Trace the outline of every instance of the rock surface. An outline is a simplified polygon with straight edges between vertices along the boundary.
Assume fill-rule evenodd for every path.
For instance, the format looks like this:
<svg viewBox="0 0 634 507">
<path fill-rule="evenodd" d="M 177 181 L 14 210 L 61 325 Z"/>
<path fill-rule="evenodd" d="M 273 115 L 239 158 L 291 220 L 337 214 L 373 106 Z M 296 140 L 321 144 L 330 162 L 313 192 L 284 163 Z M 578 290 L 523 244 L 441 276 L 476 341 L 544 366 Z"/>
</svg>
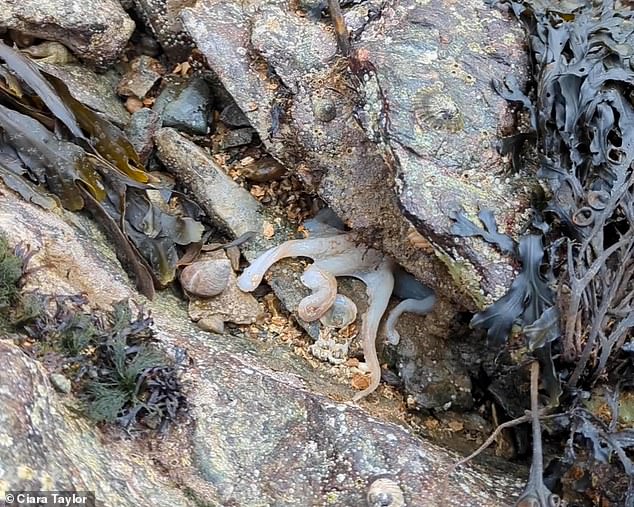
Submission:
<svg viewBox="0 0 634 507">
<path fill-rule="evenodd" d="M 345 507 L 363 504 L 369 482 L 383 473 L 398 483 L 409 506 L 500 506 L 510 504 L 522 486 L 515 477 L 469 465 L 460 469 L 442 492 L 445 471 L 455 458 L 437 446 L 420 440 L 403 427 L 376 419 L 358 407 L 333 400 L 345 398 L 345 392 L 306 366 L 281 346 L 271 349 L 247 338 L 212 335 L 197 330 L 187 316 L 184 303 L 165 293 L 159 293 L 153 303 L 144 302 L 154 318 L 158 339 L 169 351 L 176 346 L 185 350 L 191 361 L 182 378 L 190 406 L 189 418 L 149 445 L 148 436 L 131 441 L 108 438 L 66 405 L 70 402 L 50 388 L 43 367 L 20 351 L 10 340 L 0 340 L 0 396 L 3 408 L 0 429 L 0 470 L 3 489 L 63 489 L 71 486 L 96 491 L 98 499 L 108 505 L 263 505 L 295 506 L 326 505 Z M 0 229 L 13 244 L 22 240 L 36 249 L 32 267 L 43 267 L 28 275 L 26 289 L 38 287 L 43 291 L 71 294 L 86 292 L 92 304 L 103 307 L 128 296 L 141 303 L 144 299 L 133 290 L 112 251 L 94 225 L 84 217 L 63 212 L 49 213 L 19 200 L 13 193 L 0 186 Z"/>
<path fill-rule="evenodd" d="M 335 39 L 330 20 L 292 9 L 292 3 L 278 0 L 253 2 L 205 0 L 181 11 L 182 22 L 211 66 L 272 153 L 303 178 L 353 229 L 364 231 L 367 241 L 389 254 L 423 282 L 472 311 L 502 296 L 515 274 L 512 260 L 479 238 L 454 237 L 448 213 L 464 207 L 472 217 L 480 206 L 494 209 L 503 233 L 517 234 L 528 203 L 528 191 L 522 180 L 495 178 L 495 174 L 509 165 L 494 149 L 495 137 L 513 127 L 513 117 L 506 102 L 495 94 L 490 85 L 492 77 L 499 77 L 525 64 L 521 30 L 500 11 L 474 0 L 457 5 L 435 0 L 422 5 L 413 0 L 391 3 L 372 1 L 353 5 L 345 14 L 353 29 L 354 73 L 345 59 L 337 56 Z M 423 251 L 408 241 L 414 225 L 429 247 Z"/>
<path fill-rule="evenodd" d="M 12 29 L 44 39 L 58 41 L 70 48 L 81 59 L 100 66 L 106 66 L 114 61 L 119 55 L 133 32 L 135 25 L 117 0 L 19 0 L 0 0 L 0 28 Z"/>
</svg>

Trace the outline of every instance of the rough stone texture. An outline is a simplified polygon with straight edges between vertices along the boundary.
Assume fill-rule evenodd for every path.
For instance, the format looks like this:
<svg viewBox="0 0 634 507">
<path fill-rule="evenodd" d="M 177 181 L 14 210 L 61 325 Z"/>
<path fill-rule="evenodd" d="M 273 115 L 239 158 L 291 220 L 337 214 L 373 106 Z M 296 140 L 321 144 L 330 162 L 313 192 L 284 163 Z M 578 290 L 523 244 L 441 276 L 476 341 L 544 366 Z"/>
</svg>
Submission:
<svg viewBox="0 0 634 507">
<path fill-rule="evenodd" d="M 159 341 L 169 350 L 180 346 L 191 359 L 183 380 L 191 409 L 188 419 L 148 446 L 147 437 L 131 441 L 111 439 L 66 407 L 70 396 L 57 394 L 50 387 L 42 367 L 8 341 L 0 341 L 0 478 L 2 488 L 91 489 L 105 505 L 128 506 L 182 505 L 321 506 L 347 507 L 364 504 L 366 487 L 376 475 L 387 474 L 402 487 L 408 507 L 509 505 L 522 487 L 516 478 L 471 465 L 461 468 L 443 493 L 441 489 L 446 470 L 456 457 L 438 447 L 415 437 L 406 428 L 379 420 L 351 404 L 339 403 L 321 393 L 327 392 L 340 399 L 347 389 L 337 388 L 282 347 L 268 348 L 263 344 L 236 336 L 219 336 L 197 331 L 187 316 L 184 304 L 168 294 L 160 292 L 151 304 L 134 291 L 101 234 L 90 221 L 78 215 L 47 213 L 19 199 L 0 185 L 0 231 L 8 234 L 11 244 L 23 240 L 38 249 L 33 264 L 44 268 L 28 276 L 27 287 L 37 286 L 44 291 L 73 294 L 87 290 L 91 303 L 100 306 L 131 296 L 152 311 Z"/>
<path fill-rule="evenodd" d="M 0 28 L 12 29 L 44 39 L 58 41 L 70 48 L 76 55 L 84 60 L 100 66 L 106 66 L 118 57 L 133 32 L 135 25 L 117 0 L 0 0 Z"/>
<path fill-rule="evenodd" d="M 54 391 L 42 366 L 30 358 L 9 340 L 0 340 L 0 403 L 3 408 L 0 414 L 0 490 L 4 492 L 10 490 L 93 490 L 102 505 L 128 507 L 145 505 L 170 506 L 174 505 L 191 506 L 196 505 L 156 470 L 149 460 L 133 452 L 133 446 L 126 442 L 105 442 L 94 424 L 78 416 L 66 404 L 64 397 Z"/>
<path fill-rule="evenodd" d="M 162 76 L 165 72 L 165 70 L 158 60 L 146 55 L 142 55 L 130 61 L 129 69 L 121 79 L 117 86 L 117 93 L 125 97 L 132 96 L 143 99 L 150 90 Z"/>
<path fill-rule="evenodd" d="M 148 108 L 141 108 L 132 115 L 126 128 L 125 133 L 139 155 L 140 159 L 146 164 L 154 148 L 153 137 L 161 127 L 161 119 L 159 114 Z"/>
<path fill-rule="evenodd" d="M 397 2 L 368 1 L 351 7 L 345 14 L 354 30 L 353 46 L 358 73 L 350 72 L 345 59 L 337 57 L 333 29 L 327 18 L 316 19 L 296 10 L 296 3 L 284 0 L 250 1 L 203 0 L 181 12 L 182 22 L 211 66 L 265 142 L 271 153 L 300 175 L 354 229 L 364 232 L 367 241 L 389 254 L 423 282 L 472 311 L 502 296 L 515 275 L 512 260 L 479 238 L 453 238 L 448 213 L 462 206 L 474 217 L 479 206 L 493 208 L 503 231 L 516 235 L 529 200 L 522 180 L 496 178 L 494 174 L 509 167 L 493 148 L 496 137 L 512 127 L 513 118 L 505 101 L 492 92 L 491 78 L 500 77 L 525 64 L 521 29 L 501 12 L 477 0 L 456 3 L 434 0 L 424 3 L 408 0 Z M 463 118 L 462 125 L 447 125 L 450 119 L 436 121 L 439 99 L 456 106 Z M 424 236 L 432 256 L 407 241 L 413 225 Z M 281 109 L 284 113 L 279 128 L 272 129 Z"/>
<path fill-rule="evenodd" d="M 178 16 L 182 7 L 194 5 L 195 0 L 130 0 L 138 14 L 149 29 L 153 33 L 167 55 L 171 60 L 176 62 L 185 60 L 191 51 L 193 47 L 191 40 L 187 34 L 183 30 L 181 22 Z"/>
<path fill-rule="evenodd" d="M 110 70 L 104 73 L 96 73 L 82 65 L 73 64 L 61 65 L 55 65 L 38 61 L 38 66 L 46 72 L 62 80 L 67 86 L 72 96 L 98 113 L 102 115 L 108 120 L 121 128 L 125 126 L 130 119 L 130 115 L 121 102 L 120 98 L 115 93 L 114 88 L 120 77 L 116 71 Z"/>
</svg>

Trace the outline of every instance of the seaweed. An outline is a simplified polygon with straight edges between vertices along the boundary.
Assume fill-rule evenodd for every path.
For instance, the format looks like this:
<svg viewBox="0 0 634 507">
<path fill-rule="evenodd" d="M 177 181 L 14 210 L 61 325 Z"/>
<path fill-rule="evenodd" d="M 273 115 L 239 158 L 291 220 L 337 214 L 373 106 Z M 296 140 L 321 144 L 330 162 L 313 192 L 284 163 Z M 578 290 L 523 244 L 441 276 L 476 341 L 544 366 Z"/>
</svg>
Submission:
<svg viewBox="0 0 634 507">
<path fill-rule="evenodd" d="M 0 311 L 9 307 L 14 301 L 18 293 L 18 286 L 24 271 L 26 263 L 24 259 L 17 255 L 15 250 L 11 249 L 5 236 L 0 233 Z"/>
<path fill-rule="evenodd" d="M 36 346 L 31 348 L 37 356 L 49 356 L 52 352 L 61 356 L 58 367 L 66 373 L 75 372 L 75 392 L 84 403 L 86 415 L 97 422 L 115 422 L 125 428 L 158 428 L 176 420 L 178 415 L 187 405 L 177 374 L 177 365 L 157 346 L 152 329 L 152 318 L 141 309 L 134 316 L 127 300 L 114 304 L 111 312 L 92 311 L 83 296 L 55 296 L 36 293 L 24 294 L 20 302 L 20 310 L 14 314 L 14 326 L 27 334 Z"/>
<path fill-rule="evenodd" d="M 484 240 L 497 246 L 502 252 L 509 253 L 514 253 L 515 249 L 515 244 L 513 240 L 510 236 L 497 232 L 497 224 L 493 212 L 487 209 L 483 209 L 478 213 L 478 217 L 484 226 L 484 229 L 479 227 L 467 218 L 462 210 L 460 212 L 452 211 L 449 217 L 455 221 L 451 232 L 456 235 L 465 237 L 476 236 L 481 236 Z"/>
<path fill-rule="evenodd" d="M 155 189 L 135 150 L 121 131 L 74 98 L 61 80 L 43 72 L 23 54 L 0 42 L 0 58 L 7 67 L 0 66 L 0 179 L 25 199 L 46 209 L 52 209 L 60 205 L 71 211 L 87 209 L 106 231 L 115 244 L 118 257 L 129 273 L 134 276 L 139 291 L 151 299 L 156 288 L 164 287 L 175 278 L 179 247 L 200 241 L 204 230 L 199 221 L 200 211 L 185 203 L 184 214 L 193 213 L 197 216 L 175 216 L 167 202 L 159 203 L 149 197 L 148 191 Z M 172 192 L 161 192 L 170 200 Z"/>
</svg>

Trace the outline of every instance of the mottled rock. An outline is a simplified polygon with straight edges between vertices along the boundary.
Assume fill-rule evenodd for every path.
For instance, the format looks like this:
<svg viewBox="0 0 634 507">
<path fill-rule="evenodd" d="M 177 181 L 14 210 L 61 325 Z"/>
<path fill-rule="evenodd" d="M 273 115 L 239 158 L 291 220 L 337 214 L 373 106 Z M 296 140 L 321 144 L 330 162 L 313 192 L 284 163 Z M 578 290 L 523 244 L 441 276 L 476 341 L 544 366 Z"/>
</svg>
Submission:
<svg viewBox="0 0 634 507">
<path fill-rule="evenodd" d="M 183 304 L 169 294 L 161 293 L 145 307 L 153 314 L 158 341 L 168 350 L 183 349 L 191 360 L 182 378 L 190 407 L 190 418 L 159 437 L 141 436 L 134 440 L 109 438 L 68 406 L 68 395 L 62 400 L 49 386 L 43 366 L 27 356 L 9 341 L 0 340 L 0 468 L 2 489 L 83 489 L 95 491 L 98 499 L 108 506 L 263 505 L 305 506 L 326 504 L 341 507 L 363 505 L 369 485 L 380 475 L 388 477 L 401 487 L 406 504 L 415 507 L 440 506 L 501 506 L 511 504 L 521 490 L 521 481 L 506 472 L 495 472 L 467 463 L 443 489 L 446 469 L 457 459 L 436 445 L 420 440 L 404 427 L 382 421 L 353 405 L 335 402 L 322 392 L 341 397 L 348 388 L 339 388 L 282 348 L 267 349 L 264 344 L 237 336 L 215 336 L 197 330 L 188 317 Z M 75 294 L 83 292 L 87 285 L 96 285 L 89 297 L 97 305 L 131 296 L 137 301 L 145 300 L 135 292 L 112 251 L 92 222 L 79 215 L 47 213 L 20 200 L 0 185 L 0 230 L 8 234 L 12 244 L 20 240 L 39 247 L 36 257 L 43 268 L 27 276 L 28 285 L 36 278 L 40 290 Z M 64 268 L 75 274 L 70 277 L 44 262 L 52 251 L 64 253 Z"/>
<path fill-rule="evenodd" d="M 52 373 L 50 377 L 51 384 L 60 392 L 66 394 L 70 393 L 71 389 L 71 383 L 69 379 L 65 376 L 61 374 L 57 373 Z"/>
<path fill-rule="evenodd" d="M 157 469 L 150 459 L 134 452 L 126 442 L 105 442 L 102 434 L 93 423 L 77 415 L 67 404 L 68 397 L 63 398 L 54 391 L 47 380 L 45 369 L 9 341 L 0 339 L 0 403 L 3 409 L 0 415 L 0 488 L 3 492 L 11 490 L 32 490 L 55 491 L 65 490 L 94 491 L 97 500 L 105 505 L 114 505 L 125 507 L 158 505 L 167 507 L 172 505 L 195 506 L 195 502 L 189 499 Z"/>
<path fill-rule="evenodd" d="M 173 127 L 188 133 L 202 135 L 208 133 L 209 129 L 209 125 L 211 101 L 211 95 L 209 87 L 203 78 L 197 77 L 192 79 L 173 101 L 169 102 L 165 107 L 162 114 L 163 122 L 163 126 L 169 127 Z"/>
<path fill-rule="evenodd" d="M 233 103 L 226 106 L 221 112 L 220 116 L 220 120 L 224 123 L 229 126 L 238 127 L 245 127 L 250 126 L 249 120 L 239 107 L 234 103 Z"/>
<path fill-rule="evenodd" d="M 191 52 L 193 45 L 191 40 L 187 33 L 183 31 L 182 25 L 179 17 L 180 11 L 183 7 L 193 5 L 196 0 L 131 0 L 138 14 L 160 44 L 170 60 L 177 62 L 185 60 Z"/>
<path fill-rule="evenodd" d="M 121 102 L 114 90 L 120 76 L 115 70 L 109 70 L 103 73 L 96 73 L 82 65 L 73 64 L 59 65 L 38 61 L 38 66 L 46 72 L 62 80 L 68 87 L 69 91 L 73 97 L 89 107 L 119 127 L 123 127 L 128 123 L 130 116 Z"/>
<path fill-rule="evenodd" d="M 80 58 L 100 66 L 105 66 L 113 62 L 123 50 L 135 27 L 134 23 L 116 0 L 22 0 L 18 1 L 0 0 L 0 28 L 12 29 L 44 39 L 58 41 L 68 47 Z"/>
<path fill-rule="evenodd" d="M 134 147 L 143 163 L 147 162 L 151 154 L 154 147 L 153 138 L 161 127 L 161 117 L 155 112 L 148 108 L 139 108 L 131 117 L 126 129 L 126 135 Z"/>
<path fill-rule="evenodd" d="M 525 66 L 522 30 L 501 11 L 475 0 L 457 5 L 435 0 L 422 5 L 414 0 L 406 0 L 395 4 L 376 1 L 355 3 L 343 12 L 348 20 L 354 21 L 353 64 L 335 56 L 336 45 L 332 27 L 317 16 L 309 16 L 275 0 L 265 0 L 256 7 L 237 1 L 202 1 L 182 11 L 183 23 L 210 65 L 259 134 L 271 153 L 303 178 L 308 187 L 318 192 L 350 227 L 363 232 L 368 242 L 389 254 L 425 284 L 467 309 L 475 310 L 502 296 L 515 275 L 513 261 L 480 238 L 454 237 L 449 212 L 463 206 L 472 216 L 480 206 L 493 209 L 503 232 L 516 236 L 527 214 L 530 181 L 495 177 L 510 166 L 494 149 L 496 136 L 512 129 L 514 121 L 509 105 L 491 89 L 490 80 Z M 424 238 L 428 248 L 422 249 L 407 240 L 414 226 Z M 260 72 L 263 62 L 275 72 Z"/>
<path fill-rule="evenodd" d="M 162 76 L 165 72 L 164 67 L 155 59 L 149 56 L 141 55 L 130 62 L 130 67 L 117 86 L 117 93 L 125 97 L 132 96 L 143 99 L 150 90 Z"/>
</svg>

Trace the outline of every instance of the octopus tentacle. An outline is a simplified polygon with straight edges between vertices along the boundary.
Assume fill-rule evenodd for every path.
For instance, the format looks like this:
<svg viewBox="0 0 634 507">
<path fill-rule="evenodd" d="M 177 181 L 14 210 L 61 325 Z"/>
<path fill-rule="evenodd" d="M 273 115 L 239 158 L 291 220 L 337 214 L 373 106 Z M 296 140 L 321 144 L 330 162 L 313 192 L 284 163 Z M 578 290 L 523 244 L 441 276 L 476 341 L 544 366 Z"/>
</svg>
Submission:
<svg viewBox="0 0 634 507">
<path fill-rule="evenodd" d="M 424 315 L 430 312 L 434 305 L 436 300 L 435 295 L 431 295 L 423 299 L 406 299 L 402 301 L 389 312 L 386 324 L 387 338 L 389 343 L 396 346 L 400 340 L 400 336 L 395 327 L 398 318 L 404 313 L 412 313 L 420 315 Z"/>
<path fill-rule="evenodd" d="M 298 306 L 298 316 L 307 322 L 313 322 L 323 316 L 333 305 L 337 296 L 337 282 L 335 276 L 329 272 L 322 269 L 315 263 L 308 267 L 304 272 L 301 278 L 302 283 L 313 292 L 312 294 L 301 300 Z"/>
</svg>

